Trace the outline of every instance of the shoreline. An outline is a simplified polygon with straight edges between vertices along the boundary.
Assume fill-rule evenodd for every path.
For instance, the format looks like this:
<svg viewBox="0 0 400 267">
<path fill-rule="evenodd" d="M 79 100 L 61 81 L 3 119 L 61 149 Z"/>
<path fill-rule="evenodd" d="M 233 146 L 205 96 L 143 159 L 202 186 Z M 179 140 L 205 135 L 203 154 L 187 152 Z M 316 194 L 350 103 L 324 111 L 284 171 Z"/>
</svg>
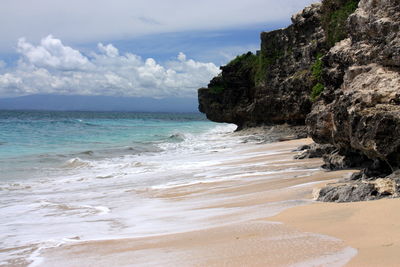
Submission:
<svg viewBox="0 0 400 267">
<path fill-rule="evenodd" d="M 299 231 L 284 224 L 273 222 L 271 217 L 293 207 L 305 205 L 311 202 L 313 188 L 318 183 L 327 183 L 350 175 L 352 170 L 329 172 L 320 169 L 321 159 L 293 160 L 293 149 L 312 140 L 308 139 L 296 140 L 251 146 L 241 151 L 240 160 L 234 157 L 217 164 L 217 168 L 235 168 L 241 171 L 240 178 L 224 179 L 220 181 L 184 185 L 168 188 L 159 188 L 144 192 L 149 197 L 167 201 L 173 205 L 191 205 L 191 210 L 209 213 L 205 221 L 194 217 L 192 230 L 182 225 L 182 232 L 168 233 L 154 236 L 91 241 L 76 241 L 51 248 L 44 248 L 38 251 L 36 260 L 32 266 L 102 266 L 116 265 L 121 266 L 219 266 L 223 265 L 236 266 L 303 266 L 311 263 L 334 266 L 341 266 L 348 262 L 357 252 L 341 240 L 330 236 Z M 251 170 L 250 175 L 245 173 Z M 264 153 L 270 151 L 275 153 Z"/>
</svg>

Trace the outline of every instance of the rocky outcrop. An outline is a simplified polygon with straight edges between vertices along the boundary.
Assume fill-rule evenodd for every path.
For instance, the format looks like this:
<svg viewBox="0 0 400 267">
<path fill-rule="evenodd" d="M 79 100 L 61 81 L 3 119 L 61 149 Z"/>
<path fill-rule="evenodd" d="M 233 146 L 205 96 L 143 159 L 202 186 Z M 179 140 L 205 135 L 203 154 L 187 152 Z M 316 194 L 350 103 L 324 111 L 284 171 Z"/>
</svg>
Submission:
<svg viewBox="0 0 400 267">
<path fill-rule="evenodd" d="M 316 158 L 320 158 L 327 154 L 329 154 L 335 150 L 337 149 L 334 146 L 330 145 L 323 145 L 315 143 L 313 143 L 309 145 L 304 145 L 293 151 L 294 152 L 301 152 L 297 155 L 293 157 L 296 159 Z"/>
<path fill-rule="evenodd" d="M 349 158 L 350 163 L 354 161 L 348 155 L 352 154 L 366 157 L 370 164 L 377 164 L 376 161 L 381 161 L 382 172 L 390 172 L 399 168 L 400 160 L 400 20 L 400 4 L 398 0 L 361 0 L 355 13 L 349 17 L 347 26 L 349 31 L 349 37 L 334 46 L 322 59 L 324 70 L 322 76 L 325 90 L 314 106 L 307 118 L 307 125 L 311 136 L 316 142 L 335 146 L 341 156 Z"/>
<path fill-rule="evenodd" d="M 287 123 L 296 125 L 304 123 L 306 116 L 310 111 L 312 103 L 310 99 L 311 90 L 315 82 L 311 69 L 319 54 L 327 51 L 324 32 L 321 25 L 321 4 L 317 3 L 310 6 L 292 17 L 293 24 L 287 28 L 274 31 L 261 33 L 261 50 L 255 55 L 249 53 L 238 57 L 226 66 L 221 67 L 222 73 L 211 81 L 207 88 L 203 88 L 198 91 L 199 103 L 199 110 L 207 115 L 210 120 L 218 122 L 227 122 L 237 124 L 240 129 L 253 126 L 279 124 Z"/>
<path fill-rule="evenodd" d="M 212 79 L 207 88 L 198 89 L 199 111 L 206 114 L 207 118 L 216 122 L 222 122 L 233 123 L 237 125 L 241 128 L 246 124 L 250 124 L 250 120 L 251 112 L 249 108 L 254 100 L 255 80 L 254 80 L 257 57 L 250 52 L 238 57 L 227 65 L 220 67 L 222 71 L 220 75 Z"/>
<path fill-rule="evenodd" d="M 325 90 L 314 105 L 306 121 L 311 136 L 317 143 L 333 145 L 336 149 L 334 153 L 324 156 L 325 165 L 333 169 L 337 168 L 356 167 L 362 168 L 361 172 L 353 175 L 352 182 L 345 184 L 332 185 L 321 190 L 319 200 L 328 201 L 348 201 L 369 200 L 387 196 L 398 196 L 398 177 L 383 178 L 400 168 L 400 2 L 396 0 L 361 0 L 358 9 L 348 18 L 347 25 L 349 34 L 348 38 L 335 45 L 322 59 L 324 69 L 322 76 Z M 381 190 L 383 184 L 391 184 L 394 189 L 389 193 Z"/>
<path fill-rule="evenodd" d="M 238 57 L 227 65 L 221 68 L 222 73 L 211 81 L 208 88 L 199 89 L 199 108 L 211 121 L 236 123 L 239 129 L 252 126 L 284 124 L 299 125 L 306 123 L 309 135 L 320 145 L 302 153 L 299 158 L 322 155 L 325 162 L 324 167 L 331 170 L 346 168 L 361 168 L 360 172 L 353 175 L 349 182 L 321 190 L 320 200 L 329 201 L 349 201 L 374 199 L 386 196 L 398 196 L 398 179 L 391 178 L 383 183 L 396 185 L 396 190 L 389 194 L 380 190 L 378 182 L 400 169 L 400 0 L 324 0 L 319 4 L 314 4 L 292 17 L 293 24 L 287 28 L 261 34 L 261 50 L 255 55 L 248 53 Z"/>
<path fill-rule="evenodd" d="M 305 126 L 295 126 L 284 124 L 281 125 L 265 126 L 247 128 L 242 130 L 235 133 L 236 136 L 242 136 L 242 142 L 245 143 L 249 142 L 263 144 L 261 143 L 266 143 L 286 141 L 298 139 L 307 137 L 307 131 Z"/>
<path fill-rule="evenodd" d="M 331 184 L 319 190 L 317 194 L 317 200 L 321 201 L 330 202 L 347 202 L 362 201 L 373 200 L 390 197 L 400 197 L 400 172 L 396 172 L 385 178 L 371 179 L 370 180 L 364 179 L 350 182 Z"/>
</svg>

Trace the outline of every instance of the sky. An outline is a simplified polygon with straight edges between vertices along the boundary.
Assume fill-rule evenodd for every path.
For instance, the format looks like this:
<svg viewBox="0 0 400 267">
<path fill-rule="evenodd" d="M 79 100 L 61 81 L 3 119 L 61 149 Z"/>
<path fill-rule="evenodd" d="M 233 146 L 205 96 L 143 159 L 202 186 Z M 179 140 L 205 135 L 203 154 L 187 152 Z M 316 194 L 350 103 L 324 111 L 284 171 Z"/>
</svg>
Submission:
<svg viewBox="0 0 400 267">
<path fill-rule="evenodd" d="M 224 65 L 237 55 L 250 51 L 255 52 L 260 47 L 259 32 L 285 27 L 290 23 L 290 17 L 314 1 L 310 0 L 201 0 L 34 0 L 1 0 L 0 8 L 0 98 L 39 94 L 134 97 L 166 98 L 171 97 L 196 97 L 198 88 L 206 86 L 211 78 L 219 74 L 219 65 Z"/>
</svg>

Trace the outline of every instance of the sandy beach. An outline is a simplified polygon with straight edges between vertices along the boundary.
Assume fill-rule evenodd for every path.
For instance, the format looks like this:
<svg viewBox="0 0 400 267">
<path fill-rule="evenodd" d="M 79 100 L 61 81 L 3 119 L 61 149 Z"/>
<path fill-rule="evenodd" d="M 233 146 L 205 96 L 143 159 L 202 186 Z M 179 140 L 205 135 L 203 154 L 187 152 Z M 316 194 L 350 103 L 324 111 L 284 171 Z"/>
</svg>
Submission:
<svg viewBox="0 0 400 267">
<path fill-rule="evenodd" d="M 277 216 L 268 219 L 282 222 L 286 225 L 303 232 L 314 232 L 336 237 L 341 239 L 348 245 L 358 250 L 358 254 L 345 266 L 399 266 L 400 262 L 399 250 L 400 230 L 399 226 L 400 216 L 397 211 L 400 209 L 400 199 L 386 199 L 384 200 L 350 203 L 316 203 L 308 206 L 298 207 L 285 211 Z"/>
<path fill-rule="evenodd" d="M 400 0 L 339 0 L 163 1 L 159 0 L 133 1 L 16 1 L 4 0 L 1 7 L 3 21 L 0 60 L 0 267 L 304 267 L 400 267 Z"/>
<path fill-rule="evenodd" d="M 400 204 L 399 200 L 386 200 L 373 202 L 341 204 L 329 203 L 316 203 L 312 201 L 312 192 L 314 187 L 348 176 L 354 171 L 349 170 L 332 172 L 327 172 L 319 168 L 321 159 L 293 160 L 293 149 L 302 144 L 311 143 L 310 139 L 297 140 L 253 146 L 241 152 L 246 156 L 240 160 L 231 160 L 219 164 L 221 168 L 232 166 L 242 166 L 243 172 L 241 179 L 235 179 L 143 191 L 150 197 L 168 201 L 173 205 L 191 205 L 192 209 L 205 210 L 212 214 L 202 226 L 180 232 L 134 238 L 84 241 L 76 240 L 57 247 L 42 249 L 37 253 L 33 266 L 208 266 L 394 266 L 399 257 L 395 255 L 399 231 L 396 226 L 400 215 L 392 213 Z M 246 175 L 246 168 L 258 168 L 261 175 Z M 261 155 L 262 151 L 275 151 L 276 153 Z"/>
</svg>

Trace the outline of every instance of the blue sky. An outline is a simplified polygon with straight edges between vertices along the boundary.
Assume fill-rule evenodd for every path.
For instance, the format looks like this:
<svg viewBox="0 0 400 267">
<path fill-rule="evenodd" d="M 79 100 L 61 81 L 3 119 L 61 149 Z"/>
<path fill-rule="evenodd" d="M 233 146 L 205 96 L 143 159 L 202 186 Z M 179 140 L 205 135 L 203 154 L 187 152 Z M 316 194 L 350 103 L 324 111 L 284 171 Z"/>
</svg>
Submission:
<svg viewBox="0 0 400 267">
<path fill-rule="evenodd" d="M 87 1 L 69 0 L 2 0 L 0 8 L 0 97 L 9 97 L 36 94 L 95 95 L 146 97 L 195 97 L 197 88 L 207 85 L 208 81 L 219 72 L 219 66 L 225 64 L 236 55 L 259 49 L 259 32 L 285 27 L 290 23 L 290 16 L 314 1 L 306 0 L 283 0 L 279 1 L 265 0 L 230 1 L 226 0 L 116 0 L 112 1 L 100 0 Z"/>
</svg>

